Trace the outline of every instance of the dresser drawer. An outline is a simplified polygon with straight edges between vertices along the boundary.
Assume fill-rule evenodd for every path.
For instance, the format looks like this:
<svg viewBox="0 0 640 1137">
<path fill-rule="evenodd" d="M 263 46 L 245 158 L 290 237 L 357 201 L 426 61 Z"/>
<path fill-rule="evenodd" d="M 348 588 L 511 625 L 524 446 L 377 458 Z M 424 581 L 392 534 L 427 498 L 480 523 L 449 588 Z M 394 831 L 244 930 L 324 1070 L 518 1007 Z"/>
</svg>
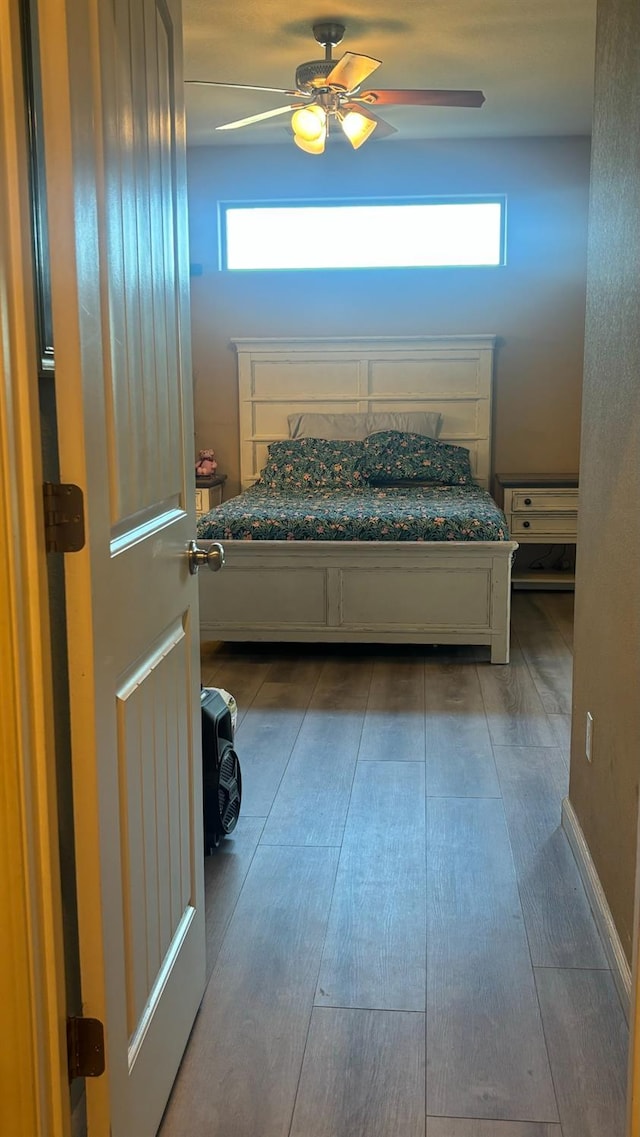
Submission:
<svg viewBox="0 0 640 1137">
<path fill-rule="evenodd" d="M 523 513 L 512 513 L 510 517 L 510 533 L 515 538 L 527 538 L 541 540 L 548 538 L 561 542 L 575 542 L 577 535 L 577 512 L 555 513 L 531 513 L 530 517 Z"/>
<path fill-rule="evenodd" d="M 574 488 L 534 488 L 511 490 L 511 512 L 576 512 L 578 508 L 578 490 Z"/>
<path fill-rule="evenodd" d="M 196 487 L 195 494 L 195 507 L 196 517 L 201 516 L 222 503 L 223 497 L 223 481 L 227 479 L 221 479 L 219 483 L 212 486 L 204 487 Z"/>
</svg>

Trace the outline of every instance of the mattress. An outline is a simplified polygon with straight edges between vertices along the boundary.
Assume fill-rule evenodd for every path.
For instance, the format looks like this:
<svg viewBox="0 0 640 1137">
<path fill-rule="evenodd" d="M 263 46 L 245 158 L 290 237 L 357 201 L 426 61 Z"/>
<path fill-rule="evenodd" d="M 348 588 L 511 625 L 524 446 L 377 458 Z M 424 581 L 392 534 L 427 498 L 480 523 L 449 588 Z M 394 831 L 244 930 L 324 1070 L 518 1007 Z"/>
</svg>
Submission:
<svg viewBox="0 0 640 1137">
<path fill-rule="evenodd" d="M 510 539 L 505 517 L 487 492 L 476 485 L 368 486 L 353 490 L 337 489 L 279 490 L 258 485 L 219 506 L 198 520 L 197 535 L 199 539 L 235 540 L 342 541 L 502 541 Z"/>
</svg>

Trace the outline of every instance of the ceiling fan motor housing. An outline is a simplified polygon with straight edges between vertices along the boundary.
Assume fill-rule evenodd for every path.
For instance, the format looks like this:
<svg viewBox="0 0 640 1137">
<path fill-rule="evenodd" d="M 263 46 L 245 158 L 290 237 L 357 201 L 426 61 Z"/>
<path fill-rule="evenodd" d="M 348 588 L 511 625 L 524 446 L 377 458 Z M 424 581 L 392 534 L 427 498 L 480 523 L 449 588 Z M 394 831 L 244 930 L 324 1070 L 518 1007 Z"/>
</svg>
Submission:
<svg viewBox="0 0 640 1137">
<path fill-rule="evenodd" d="M 295 79 L 295 84 L 298 90 L 308 90 L 319 89 L 326 86 L 326 78 L 335 66 L 335 61 L 329 60 L 314 60 L 300 64 L 296 70 Z"/>
<path fill-rule="evenodd" d="M 336 61 L 331 58 L 331 49 L 341 42 L 345 32 L 345 26 L 334 22 L 323 22 L 314 25 L 312 30 L 316 41 L 324 47 L 326 52 L 324 60 L 314 60 L 303 63 L 296 69 L 296 87 L 300 90 L 312 90 L 322 88 L 326 86 L 325 80 L 335 66 Z"/>
</svg>

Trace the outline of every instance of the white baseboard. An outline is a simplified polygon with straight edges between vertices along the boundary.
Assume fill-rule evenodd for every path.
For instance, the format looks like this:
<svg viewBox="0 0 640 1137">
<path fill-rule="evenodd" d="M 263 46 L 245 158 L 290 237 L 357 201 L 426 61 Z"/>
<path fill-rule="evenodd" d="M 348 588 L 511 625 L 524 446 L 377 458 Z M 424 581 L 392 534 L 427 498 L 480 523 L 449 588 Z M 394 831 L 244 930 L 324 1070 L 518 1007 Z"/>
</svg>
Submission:
<svg viewBox="0 0 640 1137">
<path fill-rule="evenodd" d="M 631 969 L 623 948 L 602 886 L 586 840 L 577 816 L 569 799 L 565 798 L 562 804 L 562 825 L 574 855 L 587 897 L 595 919 L 627 1022 L 629 1021 L 632 976 Z"/>
</svg>

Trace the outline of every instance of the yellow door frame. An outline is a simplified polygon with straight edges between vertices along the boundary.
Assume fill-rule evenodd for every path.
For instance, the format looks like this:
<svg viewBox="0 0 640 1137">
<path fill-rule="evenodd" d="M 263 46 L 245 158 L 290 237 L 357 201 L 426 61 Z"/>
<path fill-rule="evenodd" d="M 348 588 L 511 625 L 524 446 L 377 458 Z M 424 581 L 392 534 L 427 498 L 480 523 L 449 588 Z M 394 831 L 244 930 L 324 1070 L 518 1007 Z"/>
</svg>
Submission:
<svg viewBox="0 0 640 1137">
<path fill-rule="evenodd" d="M 69 1137 L 70 1111 L 66 1061 L 66 1024 L 49 634 L 38 398 L 38 370 L 29 185 L 29 165 L 22 63 L 21 12 L 18 0 L 0 0 L 0 227 L 0 635 L 0 910 L 4 927 L 0 942 L 0 1005 L 3 1014 L 0 1035 L 0 1131 L 15 1137 Z"/>
<path fill-rule="evenodd" d="M 14 1137 L 70 1137 L 71 1123 L 66 1061 L 66 1021 L 56 799 L 48 614 L 39 431 L 37 338 L 33 288 L 28 156 L 21 41 L 21 15 L 18 0 L 0 0 L 0 219 L 0 549 L 0 824 L 0 908 L 4 929 L 0 942 L 0 1002 L 4 1023 L 0 1036 L 0 1130 Z M 636 908 L 631 1003 L 627 1137 L 640 1137 L 640 856 L 636 868 Z"/>
</svg>

